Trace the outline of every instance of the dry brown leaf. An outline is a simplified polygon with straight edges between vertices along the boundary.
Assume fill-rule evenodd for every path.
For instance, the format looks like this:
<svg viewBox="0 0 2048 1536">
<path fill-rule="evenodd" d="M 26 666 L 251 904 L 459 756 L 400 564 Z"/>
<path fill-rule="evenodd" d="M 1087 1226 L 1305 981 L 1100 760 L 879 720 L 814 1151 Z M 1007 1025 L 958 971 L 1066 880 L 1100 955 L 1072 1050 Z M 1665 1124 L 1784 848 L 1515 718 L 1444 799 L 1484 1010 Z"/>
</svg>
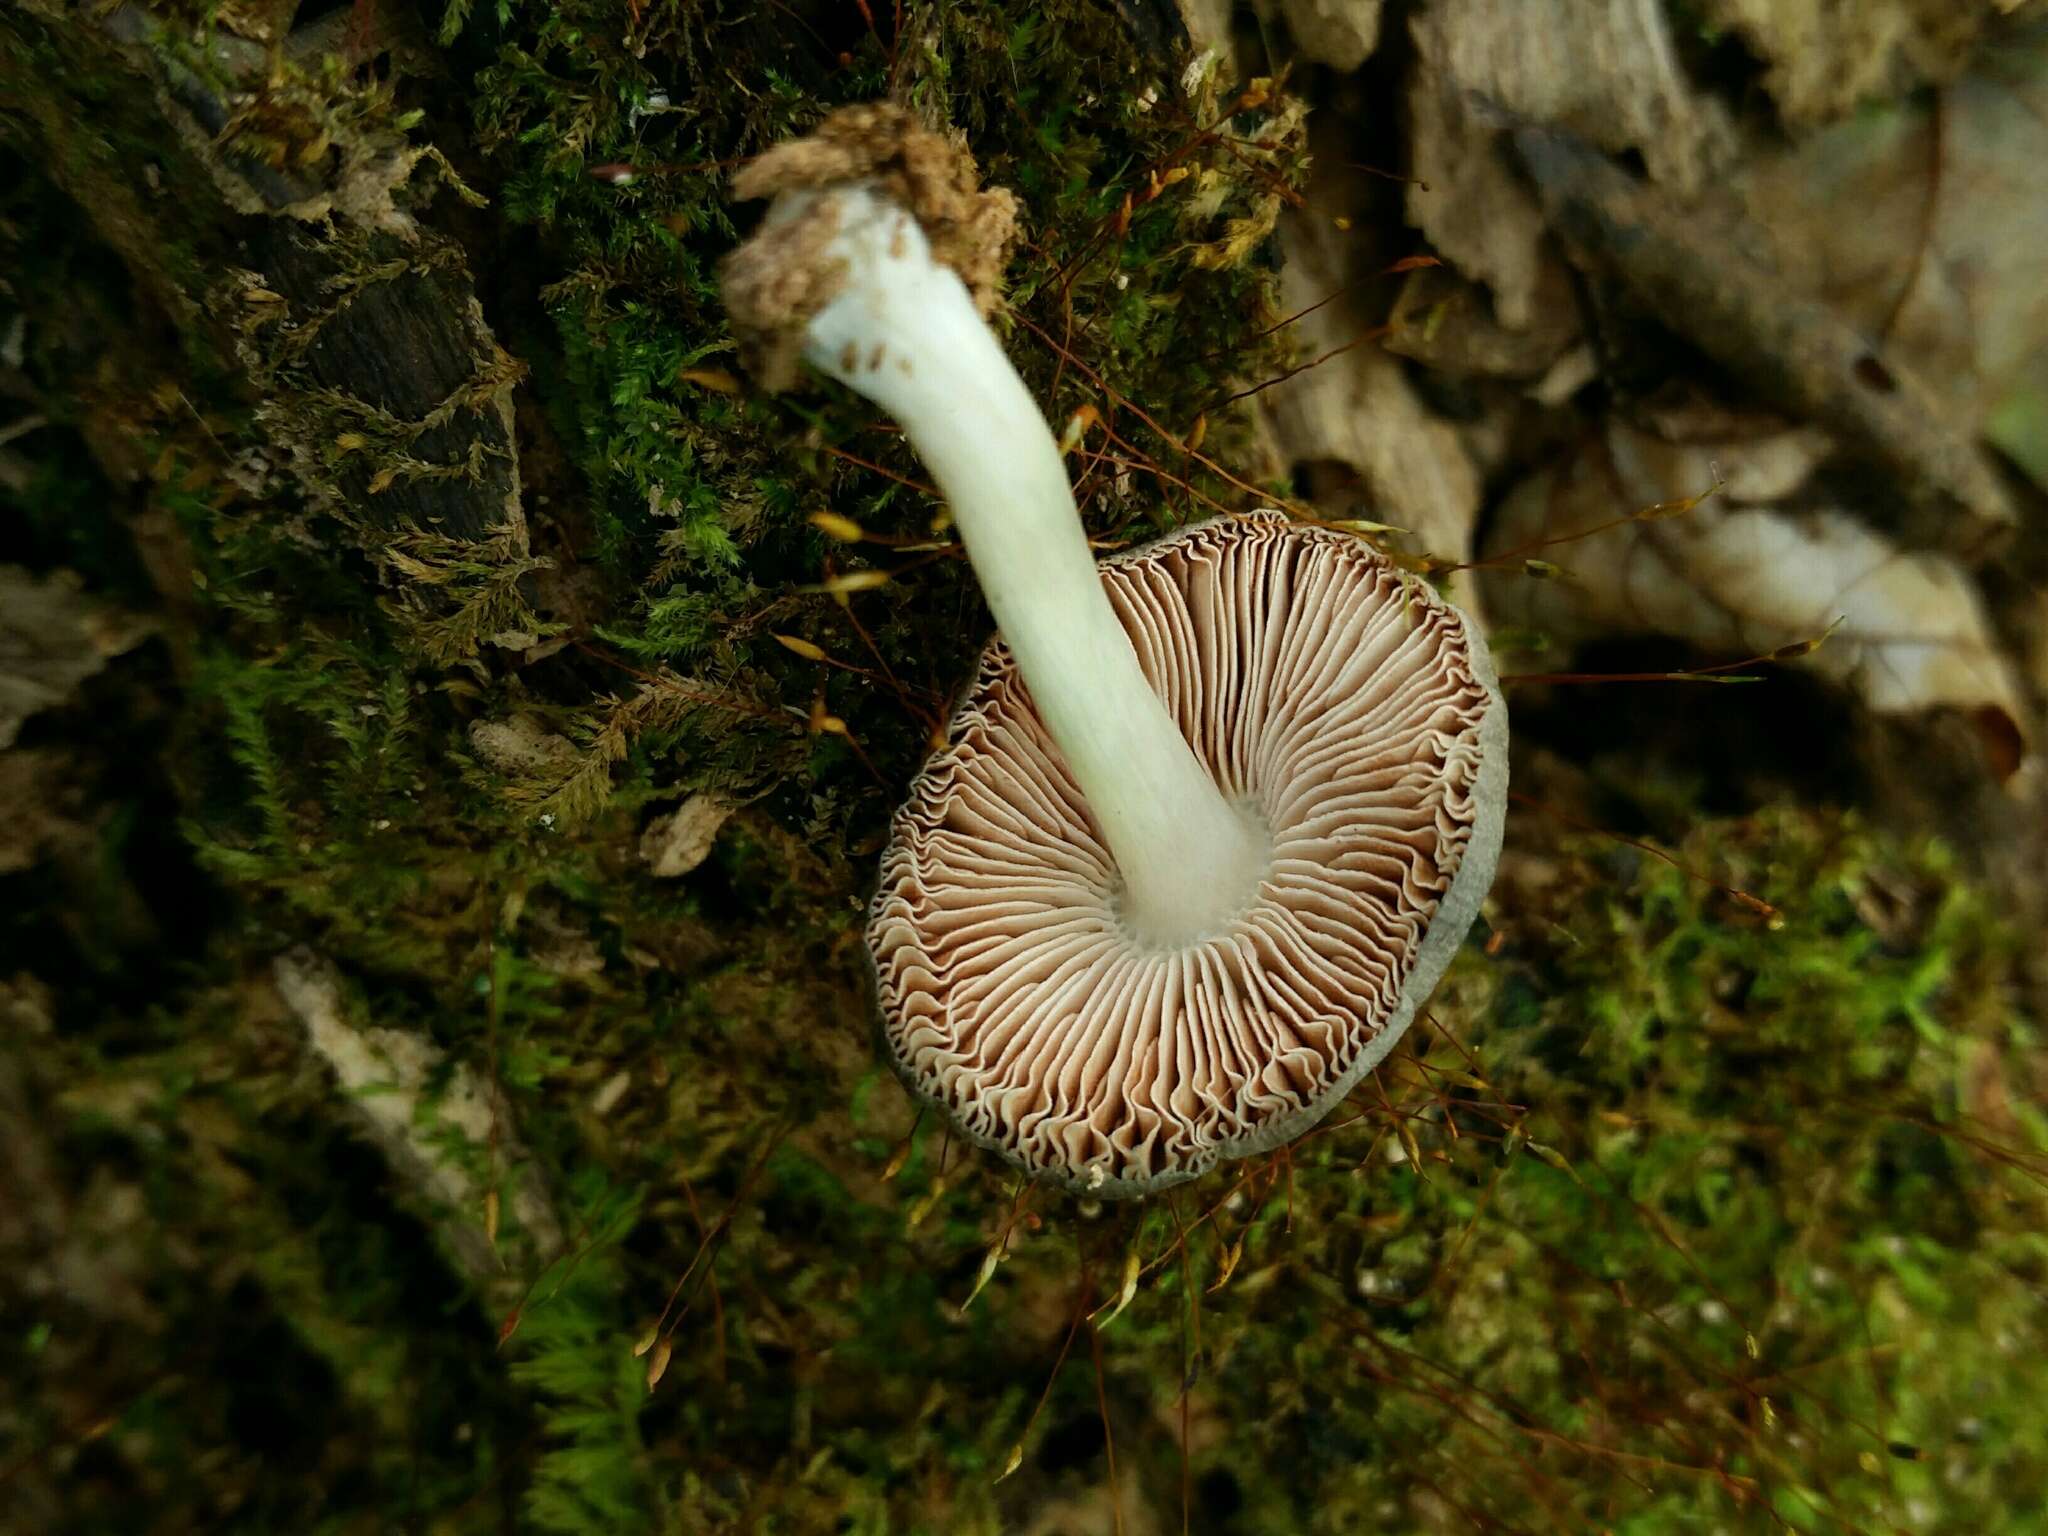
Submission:
<svg viewBox="0 0 2048 1536">
<path fill-rule="evenodd" d="M 1537 298 L 1544 263 L 1559 260 L 1546 251 L 1544 215 L 1537 200 L 1512 167 L 1496 128 L 1446 73 L 1425 62 L 1413 72 L 1408 97 L 1412 180 L 1405 189 L 1405 218 L 1462 272 L 1489 286 L 1499 322 L 1510 331 L 1527 329 L 1538 317 Z"/>
<path fill-rule="evenodd" d="M 1872 99 L 1898 97 L 1927 82 L 1953 79 L 1973 43 L 1998 16 L 2015 8 L 2015 0 L 1867 0 L 1846 6 L 1839 0 L 1701 0 L 1705 23 L 1737 33 L 1749 52 L 1766 63 L 1763 84 L 1784 121 L 1800 126 L 1843 116 Z"/>
<path fill-rule="evenodd" d="M 470 744 L 490 767 L 503 774 L 516 777 L 543 776 L 563 773 L 579 759 L 575 746 L 565 737 L 545 730 L 539 723 L 526 716 L 515 716 L 504 722 L 477 720 L 469 726 Z"/>
<path fill-rule="evenodd" d="M 1696 189 L 1723 164 L 1735 146 L 1727 111 L 1714 99 L 1694 90 L 1682 67 L 1659 0 L 1437 0 L 1418 10 L 1411 25 L 1422 72 L 1437 75 L 1439 90 L 1468 93 L 1524 122 L 1565 132 L 1610 152 L 1639 152 L 1651 178 L 1681 193 Z"/>
<path fill-rule="evenodd" d="M 713 792 L 692 794 L 675 812 L 657 819 L 643 832 L 639 848 L 640 856 L 654 878 L 677 878 L 699 867 L 710 854 L 718 833 L 735 809 L 732 802 Z"/>
<path fill-rule="evenodd" d="M 1294 51 L 1307 60 L 1347 73 L 1358 68 L 1378 45 L 1384 0 L 1276 0 L 1270 0 L 1258 8 L 1263 16 L 1277 15 L 1284 20 L 1294 43 Z"/>
<path fill-rule="evenodd" d="M 2015 519 L 2013 498 L 1968 426 L 1958 420 L 1912 362 L 1879 346 L 1871 334 L 1829 304 L 1810 302 L 1760 250 L 1766 239 L 1751 221 L 1732 209 L 1682 202 L 1569 137 L 1529 128 L 1515 132 L 1516 146 L 1558 228 L 1583 263 L 1623 285 L 1634 302 L 1716 362 L 1755 399 L 1826 426 L 1889 477 L 1910 514 L 1900 531 L 1910 544 L 1982 554 L 1996 547 Z"/>
<path fill-rule="evenodd" d="M 1746 215 L 1762 232 L 1777 267 L 1799 295 L 1819 298 L 1913 368 L 1961 422 L 1978 431 L 2014 392 L 2048 379 L 2039 369 L 2048 346 L 2048 284 L 2041 281 L 2041 256 L 2048 239 L 2048 25 L 1989 48 L 1971 72 L 1934 96 L 1869 110 L 1784 148 L 1760 150 L 1732 185 Z"/>
<path fill-rule="evenodd" d="M 1571 134 L 1610 152 L 1636 151 L 1653 178 L 1687 195 L 1714 175 L 1735 147 L 1730 118 L 1718 102 L 1695 91 L 1682 71 L 1662 7 L 1653 0 L 1442 0 L 1418 10 L 1410 24 L 1417 55 L 1407 92 L 1413 178 L 1406 192 L 1406 216 L 1462 273 L 1489 286 L 1501 326 L 1525 331 L 1538 321 L 1544 270 L 1560 261 L 1546 243 L 1542 208 L 1510 161 L 1500 138 L 1503 125 L 1534 124 Z"/>
<path fill-rule="evenodd" d="M 1408 531 L 1410 549 L 1460 562 L 1468 556 L 1481 495 L 1480 477 L 1453 426 L 1429 410 L 1411 387 L 1398 360 L 1386 351 L 1356 284 L 1379 265 L 1367 246 L 1332 222 L 1331 214 L 1364 204 L 1356 181 L 1325 174 L 1312 189 L 1313 213 L 1290 211 L 1280 220 L 1281 302 L 1288 315 L 1305 311 L 1288 332 L 1301 361 L 1311 366 L 1260 393 L 1275 444 L 1288 464 L 1335 472 L 1326 486 L 1310 486 L 1323 513 L 1336 519 L 1359 515 Z"/>
<path fill-rule="evenodd" d="M 0 876 L 32 868 L 55 851 L 89 857 L 95 842 L 87 808 L 78 803 L 79 766 L 68 756 L 54 750 L 22 749 L 0 753 L 0 805 L 7 808 L 0 820 Z"/>
<path fill-rule="evenodd" d="M 606 965 L 605 955 L 579 912 L 544 891 L 523 902 L 516 912 L 502 918 L 508 931 L 517 927 L 526 960 L 539 969 L 564 978 L 588 978 L 602 974 Z"/>
<path fill-rule="evenodd" d="M 1579 337 L 1579 315 L 1569 273 L 1561 261 L 1545 260 L 1538 265 L 1534 298 L 1525 326 L 1514 329 L 1502 323 L 1482 287 L 1439 265 L 1408 273 L 1389 318 L 1392 330 L 1385 343 L 1388 350 L 1438 372 L 1454 375 L 1526 380 L 1544 375 Z"/>
</svg>

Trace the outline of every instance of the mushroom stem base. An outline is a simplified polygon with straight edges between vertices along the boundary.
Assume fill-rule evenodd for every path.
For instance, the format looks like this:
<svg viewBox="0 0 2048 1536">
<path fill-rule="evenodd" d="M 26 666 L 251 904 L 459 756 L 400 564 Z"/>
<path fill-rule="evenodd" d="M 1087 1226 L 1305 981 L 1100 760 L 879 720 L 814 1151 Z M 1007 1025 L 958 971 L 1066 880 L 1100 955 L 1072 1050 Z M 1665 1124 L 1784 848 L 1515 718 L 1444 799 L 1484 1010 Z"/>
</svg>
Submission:
<svg viewBox="0 0 2048 1536">
<path fill-rule="evenodd" d="M 1182 847 L 1167 859 L 1119 867 L 1122 877 L 1112 902 L 1119 921 L 1142 948 L 1161 950 L 1182 949 L 1217 933 L 1257 902 L 1272 864 L 1274 837 L 1266 817 L 1254 803 L 1223 801 L 1222 826 L 1210 823 L 1206 847 Z"/>
</svg>

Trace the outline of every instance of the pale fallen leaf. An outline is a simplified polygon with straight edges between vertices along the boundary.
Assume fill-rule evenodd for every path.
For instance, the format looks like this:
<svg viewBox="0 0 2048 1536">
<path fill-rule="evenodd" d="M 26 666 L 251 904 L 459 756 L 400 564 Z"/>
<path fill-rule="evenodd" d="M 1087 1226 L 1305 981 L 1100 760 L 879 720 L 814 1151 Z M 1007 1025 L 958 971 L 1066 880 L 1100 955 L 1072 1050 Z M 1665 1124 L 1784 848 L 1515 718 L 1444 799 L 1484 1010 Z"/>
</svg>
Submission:
<svg viewBox="0 0 2048 1536">
<path fill-rule="evenodd" d="M 350 1106 L 363 1131 L 417 1198 L 441 1215 L 435 1231 L 466 1274 L 500 1292 L 560 1253 L 566 1241 L 548 1189 L 519 1136 L 511 1105 L 496 1085 L 469 1065 L 451 1061 L 438 1045 L 421 1033 L 357 1020 L 357 1007 L 337 967 L 309 949 L 297 948 L 277 957 L 271 969 L 278 993 L 303 1028 L 310 1055 L 329 1069 L 338 1098 Z M 507 1170 L 509 1209 L 517 1224 L 503 1234 L 493 1233 L 495 1201 L 488 1199 L 484 1179 L 494 1169 Z M 492 1250 L 491 1238 L 502 1234 L 512 1248 L 502 1264 Z M 518 1325 L 516 1308 L 505 1320 L 504 1335 Z"/>
<path fill-rule="evenodd" d="M 1697 346 L 1747 398 L 1825 426 L 1888 480 L 1887 500 L 1907 514 L 1899 529 L 1903 543 L 1983 554 L 2015 519 L 2014 498 L 1969 432 L 1900 349 L 1875 350 L 1872 334 L 1829 304 L 1806 301 L 1762 251 L 1763 237 L 1741 214 L 1674 197 L 1569 137 L 1538 130 L 1517 130 L 1515 145 L 1554 218 L 1594 277 Z"/>
<path fill-rule="evenodd" d="M 1299 314 L 1287 334 L 1304 369 L 1259 393 L 1274 444 L 1288 465 L 1307 472 L 1308 492 L 1326 519 L 1371 521 L 1411 531 L 1404 546 L 1455 562 L 1468 558 L 1481 495 L 1480 476 L 1455 427 L 1428 409 L 1408 381 L 1401 362 L 1382 347 L 1372 315 L 1357 286 L 1369 253 L 1328 221 L 1332 208 L 1364 207 L 1367 193 L 1354 176 L 1321 177 L 1312 188 L 1313 215 L 1290 210 L 1280 221 L 1281 300 L 1285 314 Z"/>
<path fill-rule="evenodd" d="M 1696 495 L 1719 479 L 1723 490 L 1680 517 L 1632 521 L 1543 550 L 1572 572 L 1572 582 L 1538 582 L 1490 571 L 1482 584 L 1490 620 L 1542 631 L 1566 646 L 1608 635 L 1662 633 L 1727 656 L 1763 655 L 1827 635 L 1795 663 L 1851 690 L 1874 712 L 1899 715 L 1938 707 L 1997 711 L 2018 729 L 2026 717 L 2016 676 L 1999 648 L 1978 592 L 1962 566 L 1942 554 L 1902 551 L 1857 518 L 1839 509 L 1788 511 L 1741 503 L 1743 492 L 1787 494 L 1801 486 L 1819 451 L 1810 432 L 1792 431 L 1750 441 L 1675 444 L 1621 423 L 1610 423 L 1604 436 L 1561 465 L 1530 476 L 1509 495 L 1488 545 L 1489 554 L 1517 566 L 1531 544 L 1581 532 L 1657 503 Z"/>
<path fill-rule="evenodd" d="M 103 669 L 109 659 L 133 647 L 152 631 L 150 623 L 125 615 L 86 595 L 78 578 L 66 571 L 39 577 L 17 566 L 0 566 L 0 750 L 12 745 L 23 723 L 37 711 L 66 702 L 80 685 Z"/>
<path fill-rule="evenodd" d="M 593 1118 L 602 1119 L 609 1116 L 633 1086 L 634 1079 L 631 1070 L 621 1069 L 613 1074 L 593 1093 L 589 1102 L 589 1111 Z"/>
<path fill-rule="evenodd" d="M 491 768 L 508 776 L 557 774 L 573 764 L 578 755 L 573 744 L 566 737 L 546 731 L 540 724 L 528 716 L 513 716 L 504 721 L 473 720 L 468 730 L 470 744 Z"/>
</svg>

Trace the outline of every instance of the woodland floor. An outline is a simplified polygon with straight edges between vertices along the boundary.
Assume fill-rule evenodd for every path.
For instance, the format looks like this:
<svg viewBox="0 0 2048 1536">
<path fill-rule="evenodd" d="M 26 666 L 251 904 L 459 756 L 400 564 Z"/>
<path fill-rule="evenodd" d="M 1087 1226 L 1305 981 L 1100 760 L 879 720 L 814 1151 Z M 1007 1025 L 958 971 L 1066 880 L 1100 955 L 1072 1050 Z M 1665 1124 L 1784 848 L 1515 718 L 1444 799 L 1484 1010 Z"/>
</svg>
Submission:
<svg viewBox="0 0 2048 1536">
<path fill-rule="evenodd" d="M 484 3 L 83 6 L 25 0 L 0 13 L 0 1381 L 0 1529 L 27 1532 L 864 1532 L 2048 1532 L 2048 786 L 2039 753 L 2048 665 L 2047 35 L 2038 3 L 1311 4 Z M 1100 1204 L 1029 1186 L 913 1110 L 873 1048 L 861 912 L 888 819 L 989 625 L 908 448 L 850 393 L 755 389 L 725 327 L 714 267 L 754 216 L 726 201 L 724 171 L 840 104 L 890 94 L 951 128 L 1025 208 L 999 328 L 1068 446 L 1085 521 L 1105 549 L 1265 502 L 1346 526 L 1483 615 L 1510 679 L 1516 798 L 1486 915 L 1395 1056 L 1310 1136 L 1148 1202 Z"/>
</svg>

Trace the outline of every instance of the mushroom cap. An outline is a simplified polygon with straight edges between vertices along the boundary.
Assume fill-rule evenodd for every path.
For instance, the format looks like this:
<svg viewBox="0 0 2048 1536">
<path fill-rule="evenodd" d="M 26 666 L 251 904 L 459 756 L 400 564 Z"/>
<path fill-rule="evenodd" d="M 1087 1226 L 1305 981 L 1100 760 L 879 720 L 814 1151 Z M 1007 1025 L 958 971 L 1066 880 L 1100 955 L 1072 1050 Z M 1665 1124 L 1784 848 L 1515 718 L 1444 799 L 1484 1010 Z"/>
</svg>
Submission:
<svg viewBox="0 0 2048 1536">
<path fill-rule="evenodd" d="M 1038 1176 L 1106 1197 L 1141 1195 L 1291 1139 L 1319 1121 L 1392 1047 L 1442 975 L 1492 880 L 1502 837 L 1507 781 L 1507 716 L 1483 639 L 1460 613 L 1355 537 L 1265 511 L 1192 526 L 1100 566 L 1104 586 L 1150 681 L 1218 786 L 1270 832 L 1272 861 L 1248 905 L 1216 931 L 1174 948 L 1146 944 L 1120 921 L 1117 870 L 1004 645 L 992 642 L 939 750 L 929 759 L 894 822 L 867 928 L 883 1037 L 910 1091 L 945 1111 L 966 1136 Z"/>
</svg>

